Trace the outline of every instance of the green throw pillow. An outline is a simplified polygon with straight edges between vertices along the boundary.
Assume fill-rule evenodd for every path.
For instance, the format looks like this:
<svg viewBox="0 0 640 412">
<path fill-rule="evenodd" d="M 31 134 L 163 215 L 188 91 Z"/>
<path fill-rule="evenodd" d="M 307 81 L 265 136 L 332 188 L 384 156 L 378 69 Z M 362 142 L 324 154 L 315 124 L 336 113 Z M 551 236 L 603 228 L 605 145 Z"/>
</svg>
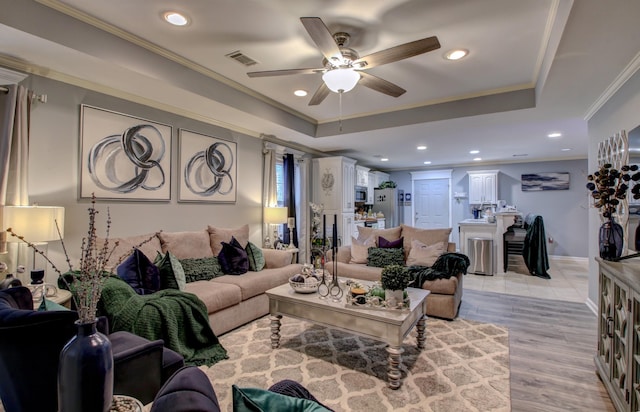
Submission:
<svg viewBox="0 0 640 412">
<path fill-rule="evenodd" d="M 245 250 L 247 254 L 249 262 L 249 269 L 256 272 L 260 271 L 264 268 L 265 264 L 265 259 L 262 251 L 259 247 L 249 241 Z"/>
<path fill-rule="evenodd" d="M 209 257 L 205 258 L 188 258 L 179 260 L 184 270 L 186 282 L 188 283 L 200 280 L 210 280 L 217 276 L 224 274 L 220 265 L 217 257 Z"/>
<path fill-rule="evenodd" d="M 47 299 L 44 299 L 40 304 L 37 310 L 40 311 L 67 311 L 71 309 Z"/>
<path fill-rule="evenodd" d="M 404 253 L 403 248 L 376 248 L 372 247 L 368 249 L 367 266 L 376 267 L 384 267 L 390 265 L 404 265 Z"/>
<path fill-rule="evenodd" d="M 171 289 L 184 290 L 186 285 L 185 273 L 181 263 L 174 255 L 167 251 L 163 256 L 159 251 L 153 263 L 159 268 L 160 276 L 160 285 L 161 289 Z"/>
<path fill-rule="evenodd" d="M 308 399 L 294 397 L 256 388 L 240 388 L 236 385 L 232 385 L 233 407 L 233 412 L 269 412 L 276 411 L 299 412 L 328 412 L 329 410 L 316 402 Z"/>
</svg>

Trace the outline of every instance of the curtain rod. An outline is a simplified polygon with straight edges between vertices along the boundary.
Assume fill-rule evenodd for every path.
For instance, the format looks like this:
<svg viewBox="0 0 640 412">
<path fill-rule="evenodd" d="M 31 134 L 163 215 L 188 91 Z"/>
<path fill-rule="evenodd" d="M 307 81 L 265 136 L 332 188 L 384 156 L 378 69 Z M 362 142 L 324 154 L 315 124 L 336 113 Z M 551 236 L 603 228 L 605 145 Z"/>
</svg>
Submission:
<svg viewBox="0 0 640 412">
<path fill-rule="evenodd" d="M 32 100 L 36 100 L 42 103 L 47 103 L 47 95 L 45 94 L 41 94 L 39 95 L 34 93 Z M 0 86 L 0 92 L 7 93 L 8 93 L 9 89 L 8 88 L 4 86 Z"/>
</svg>

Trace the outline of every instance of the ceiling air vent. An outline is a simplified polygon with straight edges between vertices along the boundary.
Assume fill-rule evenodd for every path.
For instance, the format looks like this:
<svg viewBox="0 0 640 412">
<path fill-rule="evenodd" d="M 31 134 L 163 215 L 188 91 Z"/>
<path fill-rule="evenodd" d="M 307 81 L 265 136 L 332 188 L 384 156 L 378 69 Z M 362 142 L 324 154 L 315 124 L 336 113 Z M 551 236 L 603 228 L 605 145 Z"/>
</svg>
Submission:
<svg viewBox="0 0 640 412">
<path fill-rule="evenodd" d="M 256 61 L 249 57 L 245 55 L 240 51 L 235 51 L 226 55 L 226 57 L 228 57 L 244 65 L 245 66 L 251 66 L 257 64 L 257 61 Z"/>
</svg>

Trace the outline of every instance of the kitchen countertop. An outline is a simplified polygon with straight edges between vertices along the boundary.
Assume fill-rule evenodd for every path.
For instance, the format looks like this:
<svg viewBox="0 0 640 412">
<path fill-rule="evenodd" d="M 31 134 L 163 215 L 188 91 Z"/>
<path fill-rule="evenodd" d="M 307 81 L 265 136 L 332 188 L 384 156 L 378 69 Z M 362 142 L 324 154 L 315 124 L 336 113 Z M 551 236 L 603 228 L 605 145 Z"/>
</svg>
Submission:
<svg viewBox="0 0 640 412">
<path fill-rule="evenodd" d="M 487 226 L 496 226 L 497 224 L 496 222 L 490 223 L 488 222 L 486 218 L 481 218 L 479 219 L 467 219 L 463 220 L 458 223 L 460 225 L 467 225 L 480 226 L 478 225 Z"/>
</svg>

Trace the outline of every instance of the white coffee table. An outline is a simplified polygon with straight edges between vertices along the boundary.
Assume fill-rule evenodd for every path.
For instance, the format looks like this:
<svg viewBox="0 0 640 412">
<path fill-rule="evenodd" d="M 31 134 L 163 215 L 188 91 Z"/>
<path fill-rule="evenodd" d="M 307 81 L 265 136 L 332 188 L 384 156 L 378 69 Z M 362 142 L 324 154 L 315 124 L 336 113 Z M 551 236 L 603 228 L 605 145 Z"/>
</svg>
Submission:
<svg viewBox="0 0 640 412">
<path fill-rule="evenodd" d="M 426 323 L 426 298 L 430 292 L 422 289 L 408 288 L 407 291 L 411 301 L 409 310 L 380 310 L 360 308 L 346 305 L 344 297 L 337 303 L 330 298 L 320 299 L 318 293 L 304 294 L 294 292 L 288 283 L 271 289 L 266 292 L 269 299 L 271 326 L 271 342 L 274 349 L 279 347 L 281 320 L 283 315 L 293 317 L 329 327 L 335 328 L 387 343 L 387 350 L 389 357 L 388 386 L 393 389 L 398 389 L 401 385 L 399 368 L 403 351 L 401 346 L 404 339 L 415 325 L 417 329 L 417 344 L 418 350 L 424 348 L 426 337 L 425 333 Z M 368 284 L 364 280 L 359 283 Z"/>
</svg>

